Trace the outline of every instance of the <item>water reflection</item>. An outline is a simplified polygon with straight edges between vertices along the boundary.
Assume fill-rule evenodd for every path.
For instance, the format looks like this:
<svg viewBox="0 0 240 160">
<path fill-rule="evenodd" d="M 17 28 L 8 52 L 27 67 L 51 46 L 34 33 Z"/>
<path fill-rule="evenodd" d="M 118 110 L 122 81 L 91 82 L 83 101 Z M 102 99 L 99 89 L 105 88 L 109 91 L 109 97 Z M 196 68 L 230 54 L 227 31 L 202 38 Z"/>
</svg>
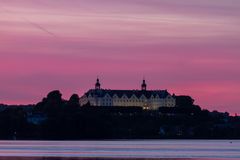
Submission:
<svg viewBox="0 0 240 160">
<path fill-rule="evenodd" d="M 210 160 L 216 160 L 215 158 L 225 159 L 236 158 L 240 159 L 240 141 L 238 140 L 230 141 L 233 143 L 229 143 L 229 140 L 138 140 L 130 141 L 126 140 L 124 141 L 0 141 L 0 160 L 113 160 L 113 157 L 119 158 L 114 160 L 157 160 L 155 159 L 164 160 L 186 160 L 186 158 L 192 158 L 192 160 L 199 160 L 202 158 L 207 158 Z M 45 158 L 47 157 L 73 157 L 71 158 Z M 81 158 L 73 158 L 75 157 L 83 157 Z M 29 158 L 31 157 L 38 157 L 36 158 Z M 136 158 L 134 159 L 128 159 L 130 158 Z"/>
<path fill-rule="evenodd" d="M 199 159 L 193 158 L 195 159 L 191 158 L 192 159 L 188 158 L 154 158 L 156 159 L 148 158 L 72 158 L 74 157 L 69 158 L 65 157 L 66 158 L 60 157 L 0 157 L 0 160 L 226 160 L 224 159 Z"/>
<path fill-rule="evenodd" d="M 62 157 L 0 157 L 0 160 L 228 160 L 226 159 L 215 159 L 213 158 L 209 159 L 203 158 L 205 159 L 197 158 L 76 158 L 70 157 L 72 158 Z"/>
</svg>

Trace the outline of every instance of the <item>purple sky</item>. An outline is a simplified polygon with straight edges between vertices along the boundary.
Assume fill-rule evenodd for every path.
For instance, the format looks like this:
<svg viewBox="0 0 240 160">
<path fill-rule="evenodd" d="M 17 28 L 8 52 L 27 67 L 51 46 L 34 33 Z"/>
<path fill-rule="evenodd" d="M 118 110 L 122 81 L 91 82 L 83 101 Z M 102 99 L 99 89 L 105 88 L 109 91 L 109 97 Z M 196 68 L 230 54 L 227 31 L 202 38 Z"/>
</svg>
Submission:
<svg viewBox="0 0 240 160">
<path fill-rule="evenodd" d="M 171 93 L 191 95 L 200 106 L 211 110 L 228 111 L 232 113 L 240 113 L 240 0 L 234 0 L 121 0 L 20 0 L 0 0 L 0 103 L 36 103 L 51 90 L 58 89 L 63 93 L 63 97 L 67 99 L 73 92 L 81 95 L 90 88 L 92 88 L 98 74 L 102 83 L 102 88 L 127 89 L 138 89 L 144 75 L 150 89 L 168 89 Z"/>
</svg>

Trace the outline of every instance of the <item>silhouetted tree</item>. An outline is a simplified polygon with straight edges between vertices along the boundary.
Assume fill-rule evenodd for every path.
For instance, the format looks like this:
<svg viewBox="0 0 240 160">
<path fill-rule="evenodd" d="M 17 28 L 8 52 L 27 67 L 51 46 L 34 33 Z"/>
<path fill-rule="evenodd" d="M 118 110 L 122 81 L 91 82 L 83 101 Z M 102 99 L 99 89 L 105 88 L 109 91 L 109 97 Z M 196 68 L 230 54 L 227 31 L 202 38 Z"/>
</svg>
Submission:
<svg viewBox="0 0 240 160">
<path fill-rule="evenodd" d="M 42 102 L 41 102 L 36 105 L 36 109 L 34 110 L 39 111 L 49 114 L 57 114 L 64 106 L 64 100 L 62 99 L 62 95 L 59 90 L 56 90 L 49 92 L 46 98 L 43 98 Z"/>
<path fill-rule="evenodd" d="M 73 94 L 70 98 L 68 102 L 71 106 L 80 106 L 79 99 L 80 99 L 78 95 L 79 94 Z"/>
<path fill-rule="evenodd" d="M 179 107 L 189 107 L 193 106 L 194 102 L 194 98 L 193 100 L 192 97 L 188 96 L 176 96 L 176 106 Z"/>
</svg>

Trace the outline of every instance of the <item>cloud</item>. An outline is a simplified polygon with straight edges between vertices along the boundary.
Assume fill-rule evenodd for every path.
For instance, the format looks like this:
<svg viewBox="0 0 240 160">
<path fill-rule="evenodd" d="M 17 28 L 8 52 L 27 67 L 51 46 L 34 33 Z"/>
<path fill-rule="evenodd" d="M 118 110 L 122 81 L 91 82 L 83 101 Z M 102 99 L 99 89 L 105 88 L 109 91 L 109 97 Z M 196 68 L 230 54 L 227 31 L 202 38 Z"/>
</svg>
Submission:
<svg viewBox="0 0 240 160">
<path fill-rule="evenodd" d="M 230 112 L 240 112 L 237 108 L 240 104 L 238 100 L 239 82 L 239 68 L 240 32 L 239 25 L 240 5 L 238 0 L 204 0 L 200 1 L 184 0 L 124 0 L 120 1 L 102 0 L 100 4 L 98 0 L 61 0 L 55 1 L 15 0 L 8 1 L 1 0 L 0 5 L 0 57 L 1 61 L 0 68 L 1 79 L 0 88 L 0 101 L 8 103 L 27 102 L 35 102 L 40 99 L 50 90 L 60 88 L 67 99 L 73 91 L 82 94 L 93 85 L 97 74 L 101 79 L 105 88 L 131 89 L 139 88 L 140 79 L 145 75 L 151 89 L 157 88 L 162 89 L 169 88 L 171 92 L 175 92 L 179 94 L 190 94 L 196 99 L 198 103 L 211 109 L 225 110 L 226 105 Z M 15 92 L 15 90 L 25 90 L 22 92 Z"/>
</svg>

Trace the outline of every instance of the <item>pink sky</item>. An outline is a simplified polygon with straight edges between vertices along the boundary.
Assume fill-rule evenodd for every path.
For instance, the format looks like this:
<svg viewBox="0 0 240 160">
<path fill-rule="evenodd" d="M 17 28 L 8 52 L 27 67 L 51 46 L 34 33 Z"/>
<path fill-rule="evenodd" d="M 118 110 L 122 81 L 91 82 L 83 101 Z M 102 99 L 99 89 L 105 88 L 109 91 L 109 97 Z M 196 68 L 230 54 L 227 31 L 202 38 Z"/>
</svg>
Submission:
<svg viewBox="0 0 240 160">
<path fill-rule="evenodd" d="M 16 104 L 21 103 L 36 103 L 51 90 L 58 89 L 63 93 L 63 97 L 67 99 L 73 92 L 81 95 L 90 88 L 92 88 L 98 74 L 101 80 L 103 88 L 126 89 L 139 89 L 143 75 L 146 77 L 149 89 L 168 89 L 171 93 L 191 95 L 201 107 L 212 110 L 227 111 L 233 113 L 240 113 L 240 7 L 240 0 L 234 0 L 137 0 L 50 0 L 0 0 L 0 103 Z"/>
</svg>

